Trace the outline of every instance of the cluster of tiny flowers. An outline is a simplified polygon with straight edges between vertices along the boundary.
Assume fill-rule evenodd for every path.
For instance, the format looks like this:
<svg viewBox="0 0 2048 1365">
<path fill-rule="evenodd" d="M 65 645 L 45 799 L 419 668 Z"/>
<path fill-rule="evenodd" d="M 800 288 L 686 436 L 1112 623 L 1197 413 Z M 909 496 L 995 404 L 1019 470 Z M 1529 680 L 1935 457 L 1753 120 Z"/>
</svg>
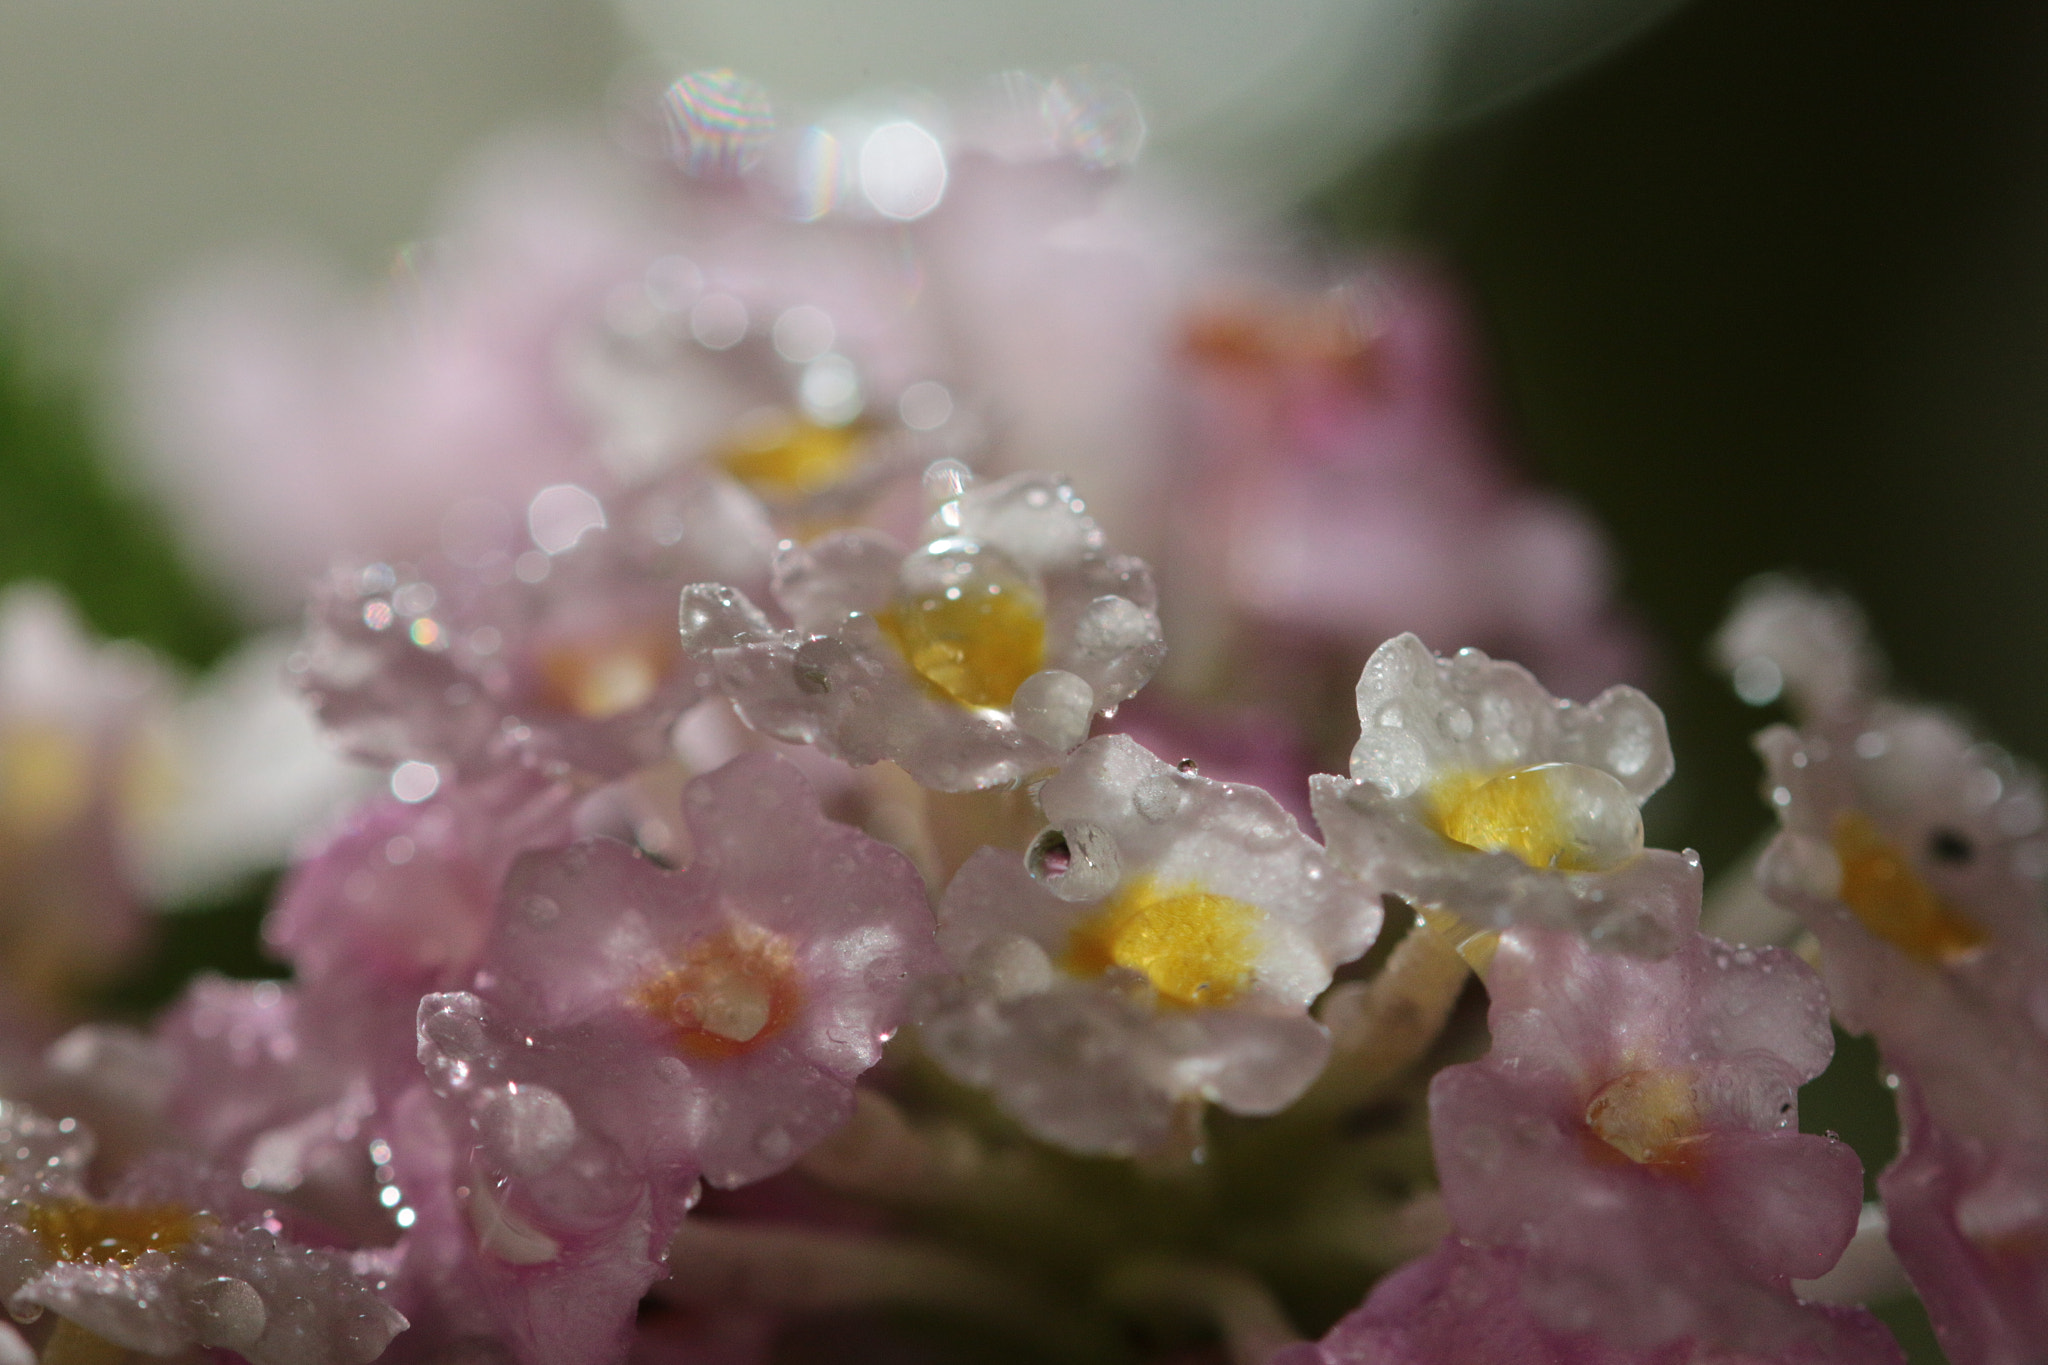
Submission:
<svg viewBox="0 0 2048 1365">
<path fill-rule="evenodd" d="M 1754 584 L 1724 630 L 1717 648 L 1746 698 L 1763 704 L 1785 694 L 1796 721 L 1759 734 L 1767 794 L 1782 822 L 1757 871 L 1763 890 L 1812 935 L 1836 1014 L 1845 1027 L 1874 1035 L 1900 1106 L 1901 1151 L 1878 1181 L 1891 1244 L 1923 1301 L 1952 1361 L 2012 1363 L 2035 1359 L 2048 1329 L 2048 922 L 2043 915 L 2048 836 L 2040 778 L 1941 710 L 1895 700 L 1882 690 L 1883 664 L 1853 603 L 1787 580 Z"/>
<path fill-rule="evenodd" d="M 2035 779 L 1940 714 L 1888 701 L 1852 610 L 1782 583 L 1747 598 L 1721 645 L 1746 698 L 1792 698 L 1799 722 L 1760 739 L 1783 827 L 1757 878 L 1813 942 L 1735 945 L 1702 933 L 1700 858 L 1647 845 L 1642 808 L 1674 769 L 1663 714 L 1628 677 L 1637 647 L 1607 601 L 1600 543 L 1576 511 L 1515 481 L 1482 423 L 1456 312 L 1427 273 L 1393 264 L 1305 293 L 1122 190 L 1143 119 L 1103 72 L 1009 79 L 1005 117 L 962 117 L 948 141 L 906 110 L 853 109 L 791 129 L 751 81 L 707 71 L 677 80 L 637 125 L 645 201 L 630 210 L 552 164 L 414 272 L 403 329 L 332 318 L 294 344 L 214 308 L 204 330 L 275 402 L 183 400 L 163 449 L 264 462 L 279 524 L 224 551 L 230 573 L 317 573 L 303 631 L 280 669 L 374 786 L 298 850 L 262 925 L 288 982 L 199 977 L 147 1027 L 76 1020 L 61 1004 L 139 920 L 121 803 L 157 677 L 132 654 L 92 648 L 44 597 L 0 602 L 0 666 L 39 631 L 68 673 L 0 672 L 0 870 L 10 871 L 0 1074 L 0 1365 L 155 1356 L 274 1365 L 755 1365 L 775 1358 L 928 1359 L 870 1322 L 902 1309 L 971 1321 L 1047 1358 L 1132 1359 L 1162 1318 L 1247 1365 L 1896 1365 L 1900 1349 L 1867 1310 L 1807 1298 L 1869 1221 L 1856 1154 L 1798 1126 L 1798 1090 L 1830 1063 L 1833 1018 L 1877 1035 L 1901 1097 L 1906 1145 L 1880 1182 L 1892 1239 L 1958 1365 L 2020 1365 L 2048 1338 L 2048 835 Z M 359 456 L 390 485 L 291 495 L 289 467 Z M 209 526 L 230 513 L 199 476 L 184 492 Z"/>
</svg>

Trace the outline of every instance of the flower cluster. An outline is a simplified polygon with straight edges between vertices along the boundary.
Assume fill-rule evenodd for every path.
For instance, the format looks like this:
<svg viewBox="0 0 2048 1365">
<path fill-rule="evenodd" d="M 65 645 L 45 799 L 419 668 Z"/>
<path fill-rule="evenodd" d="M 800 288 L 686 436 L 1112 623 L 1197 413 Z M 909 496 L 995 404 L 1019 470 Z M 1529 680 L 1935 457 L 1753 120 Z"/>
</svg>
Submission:
<svg viewBox="0 0 2048 1365">
<path fill-rule="evenodd" d="M 2044 796 L 2038 777 L 1937 709 L 1896 701 L 1879 690 L 1882 664 L 1852 603 L 1776 578 L 1753 585 L 1724 631 L 1719 650 L 1746 697 L 1761 703 L 1786 693 L 1799 723 L 1759 734 L 1769 798 L 1783 822 L 1758 871 L 1764 889 L 1812 934 L 1837 1015 L 1847 1029 L 1874 1034 L 1898 1098 L 1903 1131 L 1900 1155 L 1879 1179 L 1893 1247 L 1923 1297 L 1946 1349 L 1956 1361 L 2027 1360 L 2048 1323 L 2048 998 L 2048 894 Z"/>
<path fill-rule="evenodd" d="M 1829 1011 L 1880 1034 L 1907 1101 L 1909 1149 L 1885 1181 L 1894 1235 L 1964 1365 L 2025 1358 L 2048 1223 L 2039 790 L 1945 720 L 1879 699 L 1852 619 L 1794 593 L 1758 598 L 1727 637 L 1744 692 L 1791 689 L 1809 729 L 1764 739 L 1787 829 L 1763 874 L 1821 940 L 1824 967 L 1703 935 L 1699 857 L 1646 845 L 1642 809 L 1674 764 L 1584 518 L 1511 477 L 1477 409 L 1469 349 L 1440 280 L 1388 263 L 1301 290 L 1298 267 L 1215 241 L 1121 179 L 1135 106 L 1099 72 L 1011 80 L 1000 117 L 863 104 L 790 129 L 758 86 L 723 70 L 682 77 L 625 129 L 644 160 L 632 195 L 553 167 L 408 264 L 404 327 L 332 316 L 276 345 L 279 315 L 216 306 L 159 443 L 202 523 L 235 515 L 207 482 L 249 460 L 290 513 L 220 555 L 316 578 L 302 636 L 281 665 L 327 733 L 381 788 L 300 847 L 262 926 L 288 982 L 198 977 L 146 1027 L 71 1020 L 73 959 L 137 920 L 110 855 L 150 675 L 119 650 L 24 683 L 39 600 L 0 611 L 0 870 L 13 870 L 8 989 L 50 1011 L 0 1036 L 0 1297 L 23 1325 L 0 1349 L 56 1362 L 126 1351 L 272 1365 L 548 1365 L 932 1357 L 953 1340 L 1081 1361 L 1185 1358 L 1219 1335 L 1235 1361 L 1278 1364 L 1881 1365 L 1901 1357 L 1868 1312 L 1802 1301 L 1859 1228 L 1862 1167 L 1843 1142 L 1798 1131 L 1798 1090 L 1830 1061 Z M 380 472 L 337 498 L 329 460 Z"/>
</svg>

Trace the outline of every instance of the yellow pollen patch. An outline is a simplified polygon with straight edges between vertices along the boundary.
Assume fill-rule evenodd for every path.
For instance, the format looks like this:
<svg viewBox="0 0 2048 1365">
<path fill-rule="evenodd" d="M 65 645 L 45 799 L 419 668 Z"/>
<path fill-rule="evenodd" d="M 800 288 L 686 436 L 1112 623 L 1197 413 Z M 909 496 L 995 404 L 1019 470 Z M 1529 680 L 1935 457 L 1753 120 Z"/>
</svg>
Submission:
<svg viewBox="0 0 2048 1365">
<path fill-rule="evenodd" d="M 148 1251 L 171 1252 L 192 1241 L 207 1221 L 175 1205 L 122 1207 L 67 1200 L 26 1206 L 25 1223 L 38 1238 L 47 1254 L 57 1261 L 131 1264 Z"/>
<path fill-rule="evenodd" d="M 82 814 L 91 794 L 90 755 L 85 745 L 69 729 L 53 724 L 26 724 L 0 731 L 0 828 L 31 840 L 52 834 Z"/>
<path fill-rule="evenodd" d="M 805 421 L 777 418 L 740 434 L 717 460 L 721 468 L 752 490 L 770 495 L 797 496 L 817 492 L 844 481 L 859 466 L 863 437 L 852 427 L 828 427 Z"/>
<path fill-rule="evenodd" d="M 1589 1103 L 1585 1119 L 1591 1131 L 1614 1149 L 1638 1164 L 1660 1159 L 1675 1144 L 1695 1135 L 1700 1127 L 1691 1078 L 1684 1070 L 1651 1069 L 1626 1072 L 1600 1089 Z"/>
<path fill-rule="evenodd" d="M 542 652 L 539 663 L 542 696 L 554 708 L 591 720 L 606 720 L 639 708 L 652 697 L 675 662 L 677 651 L 650 637 L 557 645 Z"/>
<path fill-rule="evenodd" d="M 1840 897 L 1872 935 L 1894 945 L 1914 960 L 1930 964 L 1951 961 L 1969 954 L 1988 940 L 1984 931 L 1946 904 L 1917 875 L 1905 857 L 1858 811 L 1844 811 L 1835 821 L 1834 847 L 1842 868 Z"/>
<path fill-rule="evenodd" d="M 1484 852 L 1510 852 L 1532 867 L 1565 871 L 1598 871 L 1616 866 L 1642 850 L 1642 828 L 1635 804 L 1615 778 L 1599 770 L 1569 763 L 1548 763 L 1489 775 L 1470 771 L 1447 773 L 1428 788 L 1427 821 L 1447 839 Z"/>
<path fill-rule="evenodd" d="M 1265 913 L 1257 906 L 1206 891 L 1194 884 L 1164 889 L 1146 878 L 1119 891 L 1073 932 L 1061 964 L 1071 974 L 1096 978 L 1114 965 L 1143 974 L 1163 999 L 1188 1008 L 1228 1004 L 1248 983 L 1261 947 L 1259 929 Z"/>
<path fill-rule="evenodd" d="M 941 588 L 903 594 L 876 617 L 877 624 L 909 665 L 929 687 L 965 707 L 1008 707 L 1020 683 L 1045 667 L 1045 622 L 1040 596 L 1020 578 L 982 563 L 972 563 Z"/>
<path fill-rule="evenodd" d="M 669 967 L 641 984 L 629 998 L 634 1007 L 671 1029 L 677 1050 L 707 1057 L 733 1057 L 774 1036 L 795 1017 L 800 1003 L 792 945 L 786 938 L 752 925 L 740 924 L 694 944 Z"/>
</svg>

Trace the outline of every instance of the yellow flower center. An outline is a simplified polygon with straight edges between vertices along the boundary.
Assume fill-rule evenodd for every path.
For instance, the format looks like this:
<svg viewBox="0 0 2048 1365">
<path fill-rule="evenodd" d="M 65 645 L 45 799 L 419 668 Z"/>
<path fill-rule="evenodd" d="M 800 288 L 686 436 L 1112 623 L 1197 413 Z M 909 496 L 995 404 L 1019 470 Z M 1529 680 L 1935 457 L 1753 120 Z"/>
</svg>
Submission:
<svg viewBox="0 0 2048 1365">
<path fill-rule="evenodd" d="M 1570 763 L 1549 763 L 1490 775 L 1468 771 L 1448 773 L 1435 781 L 1427 792 L 1427 820 L 1449 840 L 1484 852 L 1511 852 L 1532 867 L 1570 871 L 1601 871 L 1624 863 L 1643 849 L 1643 830 L 1637 805 L 1617 779 L 1598 769 Z"/>
<path fill-rule="evenodd" d="M 39 1238 L 45 1252 L 56 1261 L 132 1264 L 147 1251 L 171 1252 L 192 1241 L 207 1221 L 176 1205 L 124 1207 L 98 1205 L 75 1199 L 27 1205 L 22 1221 Z"/>
<path fill-rule="evenodd" d="M 30 723 L 0 730 L 0 827 L 27 842 L 51 835 L 81 815 L 91 795 L 90 753 L 73 731 L 55 724 Z"/>
<path fill-rule="evenodd" d="M 769 495 L 798 496 L 821 491 L 845 480 L 859 464 L 863 437 L 854 427 L 829 427 L 782 416 L 741 432 L 718 458 L 719 467 L 755 492 Z"/>
<path fill-rule="evenodd" d="M 1259 928 L 1265 916 L 1260 907 L 1207 891 L 1195 884 L 1163 889 L 1147 877 L 1120 890 L 1073 932 L 1061 966 L 1074 975 L 1095 978 L 1115 966 L 1143 974 L 1162 998 L 1179 1006 L 1197 1007 L 1227 1004 L 1248 985 L 1261 946 Z"/>
<path fill-rule="evenodd" d="M 1834 847 L 1842 868 L 1840 899 L 1852 910 L 1868 932 L 1900 949 L 1915 961 L 1930 964 L 1951 961 L 1969 954 L 1987 941 L 1985 932 L 1938 897 L 1915 873 L 1907 859 L 1858 811 L 1845 811 L 1835 820 Z"/>
<path fill-rule="evenodd" d="M 1669 1155 L 1673 1146 L 1697 1134 L 1700 1125 L 1691 1076 L 1682 1070 L 1646 1069 L 1626 1072 L 1606 1084 L 1595 1094 L 1586 1111 L 1586 1122 L 1591 1131 L 1614 1149 L 1638 1164 L 1659 1160 Z"/>
<path fill-rule="evenodd" d="M 605 720 L 633 711 L 650 700 L 680 655 L 665 637 L 647 636 L 562 644 L 542 651 L 539 664 L 542 697 L 553 708 L 590 720 Z"/>
<path fill-rule="evenodd" d="M 800 1002 L 792 943 L 782 936 L 749 924 L 738 924 L 690 946 L 681 958 L 640 985 L 629 998 L 635 1008 L 671 1029 L 677 1050 L 712 1058 L 735 1056 L 773 1037 L 796 1016 Z"/>
<path fill-rule="evenodd" d="M 930 585 L 902 593 L 876 617 L 878 625 L 915 673 L 935 692 L 967 707 L 1007 707 L 1020 684 L 1045 666 L 1045 627 L 1043 605 L 1038 593 L 1023 579 L 986 556 L 964 553 L 940 557 L 940 573 Z"/>
</svg>

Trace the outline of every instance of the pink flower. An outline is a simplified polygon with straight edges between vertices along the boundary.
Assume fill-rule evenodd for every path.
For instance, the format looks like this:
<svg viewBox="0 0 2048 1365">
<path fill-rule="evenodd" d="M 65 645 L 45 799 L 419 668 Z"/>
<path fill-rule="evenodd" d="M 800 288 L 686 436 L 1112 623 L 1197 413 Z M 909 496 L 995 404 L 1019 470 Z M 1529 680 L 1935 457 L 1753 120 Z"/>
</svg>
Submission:
<svg viewBox="0 0 2048 1365">
<path fill-rule="evenodd" d="M 1832 1050 L 1825 995 L 1815 975 L 1788 952 L 1732 948 L 1694 933 L 1660 962 L 1596 952 L 1572 932 L 1523 928 L 1504 933 L 1487 972 L 1493 1047 L 1484 1060 L 1439 1071 L 1430 1088 L 1432 1145 L 1454 1234 L 1435 1254 L 1388 1280 L 1322 1344 L 1322 1361 L 1601 1362 L 1683 1360 L 1726 1350 L 1742 1361 L 1859 1363 L 1900 1357 L 1867 1315 L 1806 1307 L 1789 1286 L 1827 1271 L 1854 1234 L 1860 1207 L 1861 1165 L 1842 1142 L 1796 1131 L 1797 1087 L 1824 1069 Z"/>
<path fill-rule="evenodd" d="M 783 760 L 756 754 L 738 759 L 685 788 L 688 864 L 667 872 L 625 846 L 602 838 L 523 858 L 515 867 L 472 990 L 428 994 L 418 1005 L 418 1055 L 434 1091 L 402 1100 L 391 1151 L 401 1167 L 396 1182 L 420 1221 L 402 1280 L 443 1299 L 472 1285 L 523 1361 L 607 1360 L 621 1348 L 633 1305 L 656 1276 L 700 1174 L 721 1185 L 740 1184 L 784 1169 L 849 1115 L 854 1085 L 898 1025 L 911 979 L 937 967 L 922 884 L 903 856 L 823 817 L 802 777 Z"/>
<path fill-rule="evenodd" d="M 672 725 L 707 685 L 685 660 L 675 638 L 675 601 L 684 585 L 710 575 L 750 584 L 765 574 L 772 534 L 752 500 L 728 485 L 688 478 L 615 499 L 608 508 L 578 485 L 554 485 L 533 498 L 522 534 L 505 508 L 477 503 L 470 537 L 423 574 L 382 563 L 334 571 L 314 598 L 308 641 L 292 665 L 325 722 L 351 751 L 372 762 L 428 762 L 472 774 L 509 762 L 533 763 L 555 776 L 576 772 L 611 778 L 666 756 Z"/>
<path fill-rule="evenodd" d="M 1783 827 L 1759 866 L 1759 880 L 1817 939 L 1834 1009 L 1845 1028 L 1873 1033 L 1898 1089 L 1903 1134 L 1900 1155 L 1880 1179 L 1893 1247 L 1926 1304 L 1950 1358 L 1969 1365 L 2028 1361 L 2048 1330 L 2048 921 L 2044 921 L 2044 796 L 2038 777 L 1940 712 L 1891 700 L 1876 690 L 1883 666 L 1853 605 L 1781 580 L 1753 586 L 1722 636 L 1722 656 L 1753 701 L 1788 692 L 1802 727 L 1774 726 L 1757 737 Z"/>
<path fill-rule="evenodd" d="M 1184 327 L 1184 352 L 1192 365 L 1186 426 L 1200 456 L 1192 496 L 1175 502 L 1189 531 L 1178 544 L 1216 568 L 1206 576 L 1229 602 L 1277 630 L 1343 641 L 1376 640 L 1411 629 L 1442 648 L 1471 642 L 1530 661 L 1537 673 L 1563 692 L 1591 692 L 1637 670 L 1641 646 L 1612 611 L 1605 543 L 1586 515 L 1561 498 L 1529 488 L 1515 475 L 1488 418 L 1470 326 L 1450 288 L 1430 271 L 1405 263 L 1382 263 L 1321 294 L 1267 291 L 1193 309 Z M 1179 592 L 1183 559 L 1173 556 L 1164 572 Z"/>
<path fill-rule="evenodd" d="M 452 783 L 420 803 L 379 796 L 358 809 L 329 839 L 294 868 L 264 924 L 265 943 L 292 963 L 302 981 L 402 997 L 403 1032 L 410 1039 L 412 1006 L 422 992 L 465 984 L 473 973 L 495 921 L 500 889 L 515 858 L 529 850 L 568 844 L 574 836 L 570 812 L 577 794 L 526 771 L 510 770 L 470 783 Z"/>
<path fill-rule="evenodd" d="M 542 486 L 602 474 L 589 441 L 589 424 L 557 379 L 562 334 L 598 310 L 607 290 L 658 251 L 597 158 L 561 147 L 504 157 L 475 177 L 444 236 L 400 255 L 398 285 L 368 306 L 340 299 L 329 282 L 300 266 L 249 265 L 194 284 L 151 319 L 140 346 L 133 445 L 197 554 L 232 591 L 261 610 L 283 615 L 335 557 L 408 559 L 436 548 L 452 510 L 476 497 L 522 506 Z"/>
<path fill-rule="evenodd" d="M 1680 1342 L 1648 1350 L 1619 1346 L 1597 1333 L 1558 1330 L 1534 1314 L 1520 1297 L 1530 1258 L 1515 1251 L 1474 1246 L 1454 1239 L 1438 1250 L 1383 1279 L 1365 1305 L 1345 1318 L 1319 1342 L 1289 1347 L 1270 1358 L 1269 1365 L 1500 1365 L 1688 1365 L 1703 1358 L 1692 1343 Z M 1822 1328 L 1815 1341 L 1792 1343 L 1766 1351 L 1715 1347 L 1709 1357 L 1718 1365 L 1877 1365 L 1904 1360 L 1883 1326 L 1861 1310 L 1814 1305 L 1806 1309 Z"/>
</svg>

